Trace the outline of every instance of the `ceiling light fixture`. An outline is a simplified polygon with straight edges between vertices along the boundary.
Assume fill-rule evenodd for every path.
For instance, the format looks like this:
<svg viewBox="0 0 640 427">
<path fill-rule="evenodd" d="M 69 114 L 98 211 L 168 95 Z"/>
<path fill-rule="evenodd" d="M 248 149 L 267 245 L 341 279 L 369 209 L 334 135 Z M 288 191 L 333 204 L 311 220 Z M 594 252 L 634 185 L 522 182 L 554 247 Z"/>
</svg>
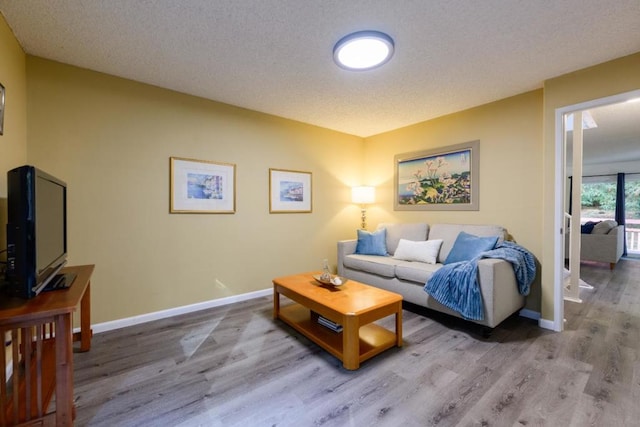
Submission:
<svg viewBox="0 0 640 427">
<path fill-rule="evenodd" d="M 339 40 L 334 47 L 333 54 L 335 63 L 344 69 L 354 71 L 363 71 L 372 69 L 380 66 L 389 61 L 394 52 L 394 42 L 392 38 L 386 34 L 378 31 L 359 31 L 348 35 Z"/>
</svg>

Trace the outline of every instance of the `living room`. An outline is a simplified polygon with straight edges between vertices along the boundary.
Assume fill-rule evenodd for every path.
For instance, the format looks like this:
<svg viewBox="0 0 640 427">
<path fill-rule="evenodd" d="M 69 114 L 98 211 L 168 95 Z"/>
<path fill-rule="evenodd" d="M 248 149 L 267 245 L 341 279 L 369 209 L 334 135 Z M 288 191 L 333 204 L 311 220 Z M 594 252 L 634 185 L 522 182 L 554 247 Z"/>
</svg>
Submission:
<svg viewBox="0 0 640 427">
<path fill-rule="evenodd" d="M 553 108 L 560 106 L 636 89 L 639 53 L 550 80 L 540 89 L 369 138 L 351 136 L 170 91 L 24 54 L 7 25 L 3 25 L 3 39 L 5 84 L 9 88 L 3 142 L 3 171 L 27 162 L 62 178 L 70 184 L 69 211 L 70 262 L 76 264 L 96 263 L 93 321 L 94 325 L 264 290 L 271 278 L 291 270 L 316 269 L 325 257 L 335 266 L 335 241 L 355 236 L 360 208 L 350 202 L 350 187 L 365 183 L 377 187 L 377 202 L 368 211 L 370 225 L 394 221 L 417 221 L 426 214 L 392 211 L 393 155 L 480 139 L 481 145 L 481 209 L 476 212 L 428 212 L 430 222 L 493 223 L 505 226 L 519 243 L 531 250 L 542 263 L 541 285 L 534 286 L 527 308 L 541 313 L 543 319 L 553 320 L 553 259 L 549 238 L 550 211 L 544 209 L 553 195 Z M 169 215 L 169 158 L 173 156 L 237 163 L 237 209 L 234 215 Z M 313 172 L 313 214 L 280 215 L 268 214 L 268 173 L 269 167 Z M 305 240 L 305 252 L 297 249 L 301 238 Z M 251 269 L 245 268 L 246 257 L 251 257 Z"/>
<path fill-rule="evenodd" d="M 6 170 L 30 163 L 68 182 L 70 265 L 96 264 L 92 282 L 92 322 L 96 333 L 149 319 L 179 313 L 212 301 L 233 302 L 271 292 L 271 278 L 294 272 L 319 269 L 322 258 L 336 266 L 336 241 L 355 237 L 361 208 L 351 202 L 351 186 L 365 184 L 376 186 L 376 201 L 367 211 L 369 228 L 381 222 L 412 222 L 498 224 L 506 227 L 514 238 L 536 256 L 542 268 L 525 307 L 551 325 L 555 320 L 554 268 L 559 262 L 554 253 L 554 211 L 556 166 L 555 109 L 565 106 L 636 90 L 640 87 L 640 52 L 547 79 L 542 87 L 371 137 L 360 137 L 237 107 L 25 54 L 3 17 L 0 21 L 0 81 L 6 88 L 4 133 L 0 138 L 0 223 L 6 223 Z M 480 139 L 480 211 L 403 212 L 392 210 L 394 155 L 457 144 Z M 180 157 L 231 163 L 237 166 L 236 213 L 225 215 L 169 214 L 169 158 Z M 269 214 L 269 168 L 310 171 L 313 178 L 313 211 L 308 214 Z M 0 242 L 6 238 L 2 226 Z"/>
</svg>

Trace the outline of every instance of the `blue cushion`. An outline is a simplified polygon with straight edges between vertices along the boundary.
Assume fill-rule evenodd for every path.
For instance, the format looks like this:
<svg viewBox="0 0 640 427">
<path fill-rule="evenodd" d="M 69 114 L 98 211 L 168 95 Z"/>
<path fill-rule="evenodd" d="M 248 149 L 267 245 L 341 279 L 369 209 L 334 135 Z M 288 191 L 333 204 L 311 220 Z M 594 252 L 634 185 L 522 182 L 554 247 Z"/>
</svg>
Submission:
<svg viewBox="0 0 640 427">
<path fill-rule="evenodd" d="M 464 261 L 469 261 L 479 256 L 483 252 L 494 249 L 498 239 L 498 236 L 485 237 L 479 237 L 462 231 L 458 235 L 455 242 L 444 263 L 447 264 Z"/>
<path fill-rule="evenodd" d="M 589 221 L 582 225 L 581 226 L 581 233 L 584 234 L 591 234 L 594 228 L 600 221 L 596 222 L 592 221 Z"/>
<path fill-rule="evenodd" d="M 363 230 L 357 230 L 358 239 L 355 253 L 363 255 L 372 255 L 387 256 L 388 254 L 386 248 L 386 229 L 382 228 L 374 232 L 370 232 Z"/>
</svg>

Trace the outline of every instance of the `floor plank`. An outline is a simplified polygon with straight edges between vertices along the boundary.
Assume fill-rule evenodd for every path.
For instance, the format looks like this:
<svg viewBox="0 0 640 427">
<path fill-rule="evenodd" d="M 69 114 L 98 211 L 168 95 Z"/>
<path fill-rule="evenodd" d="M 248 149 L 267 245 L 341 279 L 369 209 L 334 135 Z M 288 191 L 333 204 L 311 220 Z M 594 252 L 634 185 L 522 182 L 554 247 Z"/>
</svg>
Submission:
<svg viewBox="0 0 640 427">
<path fill-rule="evenodd" d="M 640 260 L 622 259 L 612 272 L 605 264 L 583 263 L 581 277 L 595 289 L 581 291 L 582 304 L 565 303 L 565 332 L 555 333 L 538 328 L 535 322 L 514 315 L 501 324 L 489 338 L 483 338 L 479 329 L 466 322 L 411 307 L 403 312 L 404 347 L 389 350 L 363 363 L 358 371 L 343 370 L 341 362 L 281 322 L 272 320 L 272 298 L 266 297 L 94 335 L 91 352 L 74 354 L 77 426 L 459 426 L 633 426 L 640 418 Z M 393 329 L 392 316 L 378 323 Z"/>
</svg>

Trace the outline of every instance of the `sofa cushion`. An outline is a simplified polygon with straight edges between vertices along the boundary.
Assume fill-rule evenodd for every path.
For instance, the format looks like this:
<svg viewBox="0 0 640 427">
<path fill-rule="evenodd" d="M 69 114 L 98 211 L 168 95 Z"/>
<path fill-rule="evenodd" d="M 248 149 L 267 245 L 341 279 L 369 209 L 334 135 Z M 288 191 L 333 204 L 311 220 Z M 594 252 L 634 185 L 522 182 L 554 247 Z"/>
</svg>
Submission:
<svg viewBox="0 0 640 427">
<path fill-rule="evenodd" d="M 402 262 L 391 257 L 385 257 L 377 256 L 352 254 L 345 257 L 343 261 L 343 265 L 348 268 L 391 278 L 395 277 L 395 271 L 396 265 Z"/>
<path fill-rule="evenodd" d="M 503 227 L 495 225 L 479 225 L 457 224 L 433 224 L 429 230 L 429 239 L 443 239 L 443 241 L 438 258 L 438 262 L 444 262 L 453 246 L 458 234 L 462 231 L 477 236 L 485 237 L 490 236 L 498 236 L 498 242 L 504 240 L 506 231 Z"/>
<path fill-rule="evenodd" d="M 614 228 L 618 225 L 616 221 L 612 220 L 605 220 L 594 225 L 593 230 L 592 228 L 591 234 L 607 234 Z"/>
<path fill-rule="evenodd" d="M 396 276 L 399 279 L 414 282 L 423 285 L 429 280 L 435 271 L 442 267 L 442 264 L 431 264 L 416 262 L 402 262 L 396 266 L 395 270 Z"/>
<path fill-rule="evenodd" d="M 497 242 L 498 236 L 480 237 L 461 231 L 458 235 L 453 246 L 446 259 L 444 264 L 449 264 L 464 261 L 468 261 L 473 259 L 480 255 L 483 252 L 491 250 L 494 248 Z"/>
<path fill-rule="evenodd" d="M 355 254 L 370 255 L 387 256 L 386 243 L 386 229 L 381 229 L 371 232 L 359 229 L 357 232 L 357 244 Z"/>
<path fill-rule="evenodd" d="M 600 222 L 593 221 L 589 221 L 584 224 L 581 225 L 581 233 L 584 234 L 591 234 L 593 230 L 593 228 Z"/>
<path fill-rule="evenodd" d="M 413 241 L 404 239 L 400 239 L 398 246 L 394 253 L 393 257 L 400 260 L 409 261 L 417 261 L 431 264 L 435 264 L 442 243 L 442 239 L 419 241 Z"/>
<path fill-rule="evenodd" d="M 383 228 L 387 230 L 386 241 L 386 247 L 387 251 L 390 255 L 394 255 L 400 239 L 404 239 L 412 241 L 426 241 L 429 229 L 428 224 L 424 223 L 382 223 L 378 225 L 378 230 Z"/>
</svg>

